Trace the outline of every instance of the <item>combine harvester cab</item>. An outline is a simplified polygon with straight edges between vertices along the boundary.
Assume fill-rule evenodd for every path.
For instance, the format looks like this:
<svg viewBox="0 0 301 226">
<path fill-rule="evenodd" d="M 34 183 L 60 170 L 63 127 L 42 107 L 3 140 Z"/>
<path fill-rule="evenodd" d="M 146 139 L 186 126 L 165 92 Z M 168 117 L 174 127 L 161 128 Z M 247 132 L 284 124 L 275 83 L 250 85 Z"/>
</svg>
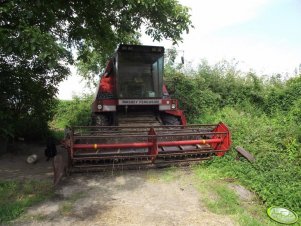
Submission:
<svg viewBox="0 0 301 226">
<path fill-rule="evenodd" d="M 139 167 L 143 165 L 162 166 L 209 159 L 214 155 L 223 156 L 229 150 L 231 143 L 230 133 L 226 125 L 222 123 L 206 125 L 187 125 L 184 113 L 178 107 L 178 101 L 171 98 L 163 82 L 164 48 L 156 46 L 120 45 L 113 56 L 109 61 L 105 70 L 100 80 L 95 99 L 92 105 L 92 126 L 80 126 L 74 127 L 69 130 L 63 143 L 68 152 L 70 170 L 88 170 L 112 167 L 116 168 L 129 167 Z"/>
</svg>

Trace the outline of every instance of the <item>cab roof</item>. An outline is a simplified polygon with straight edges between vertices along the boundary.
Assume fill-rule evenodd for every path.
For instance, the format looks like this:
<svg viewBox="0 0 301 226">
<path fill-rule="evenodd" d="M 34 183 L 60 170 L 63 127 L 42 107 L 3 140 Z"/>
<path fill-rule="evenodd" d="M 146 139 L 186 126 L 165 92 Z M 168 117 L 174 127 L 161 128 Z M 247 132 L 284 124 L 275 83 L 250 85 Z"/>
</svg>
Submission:
<svg viewBox="0 0 301 226">
<path fill-rule="evenodd" d="M 156 46 L 138 45 L 134 45 L 120 44 L 117 49 L 116 52 L 137 52 L 154 53 L 164 53 L 164 47 L 160 46 Z"/>
</svg>

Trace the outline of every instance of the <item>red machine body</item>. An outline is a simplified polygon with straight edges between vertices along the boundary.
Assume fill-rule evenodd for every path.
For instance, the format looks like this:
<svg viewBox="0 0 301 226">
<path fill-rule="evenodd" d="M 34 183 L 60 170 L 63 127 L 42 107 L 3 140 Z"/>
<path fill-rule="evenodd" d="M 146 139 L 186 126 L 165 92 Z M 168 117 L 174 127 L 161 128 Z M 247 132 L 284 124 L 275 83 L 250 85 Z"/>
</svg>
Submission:
<svg viewBox="0 0 301 226">
<path fill-rule="evenodd" d="M 186 119 L 183 111 L 179 109 L 178 102 L 176 99 L 172 99 L 169 94 L 166 87 L 163 82 L 163 72 L 164 48 L 156 46 L 122 45 L 120 45 L 112 58 L 108 62 L 105 70 L 101 77 L 95 99 L 92 105 L 92 110 L 94 119 L 94 125 L 120 125 L 118 118 L 119 114 L 130 114 L 135 111 L 135 117 L 138 118 L 137 111 L 143 116 L 145 112 L 151 113 L 157 117 L 158 125 L 163 124 L 186 125 Z M 168 120 L 164 120 L 167 116 Z"/>
<path fill-rule="evenodd" d="M 143 165 L 167 165 L 184 162 L 198 161 L 209 159 L 214 155 L 223 156 L 229 150 L 231 143 L 231 134 L 227 127 L 224 123 L 204 125 L 187 125 L 184 113 L 178 106 L 178 101 L 170 96 L 163 82 L 164 48 L 156 46 L 124 45 L 120 45 L 115 53 L 108 63 L 104 72 L 101 76 L 95 99 L 92 104 L 92 126 L 73 127 L 67 132 L 64 144 L 68 152 L 70 168 L 84 169 L 110 167 L 138 166 Z"/>
</svg>

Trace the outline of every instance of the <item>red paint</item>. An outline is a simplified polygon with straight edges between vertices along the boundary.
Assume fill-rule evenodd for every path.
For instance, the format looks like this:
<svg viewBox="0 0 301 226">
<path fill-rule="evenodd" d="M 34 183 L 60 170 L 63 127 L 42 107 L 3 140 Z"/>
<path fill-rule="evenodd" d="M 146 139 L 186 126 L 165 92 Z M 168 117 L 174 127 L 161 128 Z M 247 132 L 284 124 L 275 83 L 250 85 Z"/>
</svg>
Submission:
<svg viewBox="0 0 301 226">
<path fill-rule="evenodd" d="M 73 149 L 93 149 L 108 148 L 145 148 L 150 147 L 154 144 L 150 142 L 142 142 L 140 143 L 126 143 L 108 144 L 75 144 L 73 145 Z M 97 145 L 96 148 L 95 147 L 95 145 Z"/>
<path fill-rule="evenodd" d="M 220 143 L 210 145 L 216 150 L 226 150 L 223 152 L 219 152 L 218 151 L 217 156 L 222 156 L 224 155 L 226 151 L 228 151 L 230 147 L 232 142 L 231 141 L 231 133 L 230 133 L 228 128 L 224 123 L 220 122 L 212 132 L 226 132 L 226 134 L 220 135 L 222 134 L 216 135 L 214 135 L 213 138 L 221 138 L 222 140 L 222 142 Z"/>
<path fill-rule="evenodd" d="M 117 105 L 117 100 L 115 99 L 102 99 L 104 100 L 99 100 L 98 103 L 105 105 Z"/>
<path fill-rule="evenodd" d="M 202 139 L 198 140 L 191 140 L 175 141 L 170 141 L 158 142 L 158 146 L 173 146 L 188 145 L 192 145 L 201 144 L 199 145 L 206 144 L 217 144 L 222 142 L 222 139 L 210 139 L 204 140 L 206 139 Z"/>
<path fill-rule="evenodd" d="M 103 76 L 100 81 L 100 90 L 104 93 L 113 93 L 114 89 L 114 78 L 113 80 L 112 76 L 107 77 Z"/>
<path fill-rule="evenodd" d="M 105 73 L 103 74 L 99 83 L 99 90 L 104 93 L 113 93 L 115 89 L 115 84 L 113 69 L 113 62 L 111 59 L 107 64 L 105 71 Z"/>
<path fill-rule="evenodd" d="M 111 148 L 149 148 L 149 154 L 153 155 L 157 155 L 158 151 L 157 147 L 166 146 L 173 146 L 188 145 L 201 144 L 199 145 L 209 144 L 213 144 L 213 146 L 215 146 L 222 143 L 224 139 L 216 139 L 218 138 L 212 139 L 188 140 L 174 141 L 167 141 L 157 142 L 157 141 L 156 137 L 150 137 L 149 142 L 129 143 L 106 144 L 74 144 L 73 147 L 75 149 L 97 149 L 104 148 L 102 149 Z M 219 150 L 223 150 L 225 149 L 221 149 Z"/>
</svg>

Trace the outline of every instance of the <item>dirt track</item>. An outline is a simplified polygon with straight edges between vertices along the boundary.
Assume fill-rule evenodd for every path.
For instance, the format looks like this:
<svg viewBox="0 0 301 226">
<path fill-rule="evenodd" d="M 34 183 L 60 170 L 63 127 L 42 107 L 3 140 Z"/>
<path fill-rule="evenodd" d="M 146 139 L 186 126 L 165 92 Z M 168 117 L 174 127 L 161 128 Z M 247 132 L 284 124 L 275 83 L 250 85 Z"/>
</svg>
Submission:
<svg viewBox="0 0 301 226">
<path fill-rule="evenodd" d="M 165 179 L 166 175 L 166 170 L 144 170 L 142 171 L 128 171 L 115 173 L 81 175 L 73 175 L 61 184 L 57 191 L 57 200 L 47 202 L 31 208 L 19 223 L 22 225 L 127 225 L 234 225 L 233 221 L 225 216 L 218 215 L 208 212 L 199 199 L 200 195 L 193 185 L 192 178 L 190 174 L 190 170 L 177 170 L 173 179 Z"/>
<path fill-rule="evenodd" d="M 64 180 L 56 190 L 56 196 L 51 200 L 32 207 L 22 216 L 12 224 L 16 225 L 126 225 L 237 225 L 234 221 L 227 216 L 217 215 L 208 211 L 202 204 L 200 200 L 201 195 L 195 187 L 194 177 L 189 167 L 187 168 L 139 170 L 86 174 L 74 174 Z M 1 178 L 24 178 L 52 180 L 51 164 L 42 159 L 35 165 L 29 165 L 24 162 L 25 156 L 11 157 L 8 161 L 2 158 L 0 161 L 0 174 Z"/>
</svg>

